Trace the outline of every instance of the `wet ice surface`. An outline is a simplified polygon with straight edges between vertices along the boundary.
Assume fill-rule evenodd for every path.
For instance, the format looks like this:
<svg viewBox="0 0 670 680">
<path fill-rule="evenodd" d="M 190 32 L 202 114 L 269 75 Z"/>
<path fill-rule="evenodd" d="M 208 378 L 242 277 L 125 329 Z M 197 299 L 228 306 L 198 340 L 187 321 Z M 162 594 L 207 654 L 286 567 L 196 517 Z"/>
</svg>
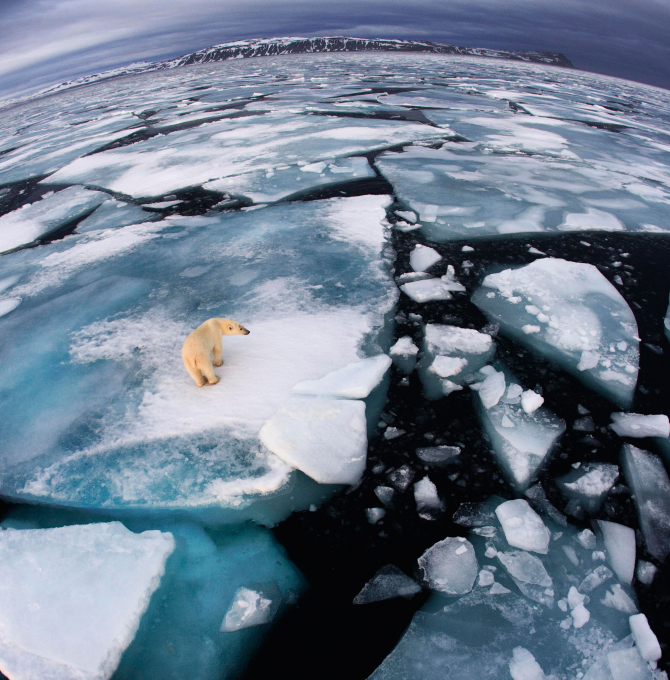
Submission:
<svg viewBox="0 0 670 680">
<path fill-rule="evenodd" d="M 443 57 L 358 54 L 279 58 L 199 66 L 100 83 L 3 110 L 0 132 L 0 236 L 11 240 L 0 260 L 0 491 L 5 499 L 44 505 L 2 505 L 6 526 L 22 531 L 120 519 L 136 534 L 152 529 L 174 535 L 176 547 L 114 677 L 133 679 L 147 668 L 162 678 L 312 677 L 317 663 L 324 678 L 518 677 L 601 680 L 664 677 L 650 667 L 667 648 L 668 444 L 668 247 L 670 99 L 660 90 L 559 69 Z M 224 338 L 220 384 L 197 389 L 183 369 L 178 353 L 186 333 L 211 316 L 231 316 L 251 329 L 250 336 Z M 70 597 L 61 579 L 47 593 Z M 651 628 L 628 619 L 640 612 Z"/>
</svg>

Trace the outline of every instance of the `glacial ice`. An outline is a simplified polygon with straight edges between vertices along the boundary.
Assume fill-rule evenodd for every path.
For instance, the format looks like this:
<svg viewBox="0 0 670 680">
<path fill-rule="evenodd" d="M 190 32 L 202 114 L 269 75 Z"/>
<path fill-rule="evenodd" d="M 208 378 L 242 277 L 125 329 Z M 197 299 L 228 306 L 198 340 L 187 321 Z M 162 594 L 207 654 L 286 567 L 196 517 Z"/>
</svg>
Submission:
<svg viewBox="0 0 670 680">
<path fill-rule="evenodd" d="M 384 354 L 380 354 L 362 361 L 350 364 L 341 369 L 334 371 L 319 379 L 299 382 L 293 388 L 293 392 L 305 395 L 312 395 L 338 397 L 350 399 L 363 399 L 369 396 L 373 389 L 381 382 L 392 363 L 390 357 Z"/>
<path fill-rule="evenodd" d="M 409 374 L 414 370 L 417 360 L 418 348 L 414 343 L 410 336 L 403 336 L 390 348 L 389 353 L 392 360 L 404 373 Z"/>
<path fill-rule="evenodd" d="M 510 546 L 543 554 L 547 554 L 551 535 L 541 518 L 530 506 L 526 500 L 519 499 L 504 502 L 496 508 L 496 514 L 505 534 L 505 538 Z"/>
<path fill-rule="evenodd" d="M 0 531 L 0 545 L 3 556 L 0 566 L 0 622 L 3 632 L 0 648 L 0 671 L 17 680 L 67 679 L 73 677 L 107 680 L 115 672 L 124 651 L 133 639 L 152 595 L 163 577 L 167 558 L 176 547 L 172 534 L 153 530 L 135 535 L 118 522 L 28 530 L 7 529 Z"/>
<path fill-rule="evenodd" d="M 12 212 L 0 216 L 0 254 L 32 243 L 48 236 L 59 229 L 91 212 L 107 198 L 106 194 L 96 191 L 91 191 L 82 187 L 73 186 L 54 193 L 45 194 L 42 199 L 31 204 L 27 204 Z"/>
<path fill-rule="evenodd" d="M 418 559 L 418 563 L 423 573 L 426 584 L 432 590 L 451 595 L 462 595 L 471 591 L 478 574 L 479 567 L 472 544 L 466 539 L 462 537 L 448 537 L 436 543 L 430 548 Z"/>
<path fill-rule="evenodd" d="M 554 446 L 565 430 L 565 423 L 543 406 L 531 413 L 526 413 L 522 406 L 520 397 L 506 396 L 505 384 L 509 384 L 509 394 L 514 395 L 512 388 L 516 385 L 523 392 L 516 379 L 510 373 L 490 367 L 491 370 L 478 373 L 485 380 L 472 384 L 474 400 L 479 418 L 483 428 L 490 440 L 500 466 L 507 479 L 517 493 L 525 491 L 530 485 Z M 485 392 L 486 403 L 495 404 L 487 408 L 481 397 L 481 388 L 487 386 L 487 380 L 491 390 Z"/>
<path fill-rule="evenodd" d="M 418 365 L 418 371 L 427 399 L 436 400 L 463 385 L 466 377 L 473 374 L 493 358 L 495 351 L 495 345 L 490 335 L 472 329 L 440 324 L 427 324 L 424 329 L 423 356 Z M 446 359 L 451 359 L 449 377 L 442 376 L 437 372 L 446 373 L 440 367 Z"/>
<path fill-rule="evenodd" d="M 599 271 L 592 265 L 551 258 L 546 258 L 517 269 L 509 269 L 486 277 L 481 287 L 473 295 L 472 300 L 490 319 L 500 324 L 501 330 L 516 340 L 553 360 L 591 387 L 601 392 L 623 407 L 630 406 L 637 380 L 639 358 L 637 325 L 632 312 L 623 298 Z M 521 330 L 529 321 L 540 322 L 540 332 L 529 334 Z"/>
<path fill-rule="evenodd" d="M 659 437 L 666 438 L 670 437 L 670 422 L 667 415 L 643 415 L 632 413 L 611 413 L 612 423 L 609 427 L 621 437 L 643 438 L 648 437 Z"/>
<path fill-rule="evenodd" d="M 402 597 L 408 599 L 419 593 L 422 589 L 414 580 L 410 578 L 394 565 L 390 564 L 385 566 L 378 570 L 374 577 L 368 582 L 353 600 L 353 604 L 364 604 Z"/>
<path fill-rule="evenodd" d="M 272 417 L 266 421 L 259 433 L 260 440 L 267 448 L 291 466 L 301 470 L 318 482 L 324 484 L 353 484 L 359 480 L 365 468 L 367 451 L 365 405 L 363 401 L 322 397 L 295 396 L 288 399 Z"/>
<path fill-rule="evenodd" d="M 1 277 L 22 276 L 4 295 L 22 298 L 22 304 L 0 320 L 0 399 L 3 411 L 0 433 L 4 444 L 0 483 L 3 494 L 84 507 L 162 508 L 213 510 L 243 520 L 254 515 L 264 522 L 275 522 L 311 494 L 322 494 L 258 442 L 257 432 L 289 396 L 297 382 L 316 379 L 362 359 L 364 341 L 369 356 L 381 353 L 376 337 L 398 294 L 384 262 L 386 196 L 362 196 L 203 217 L 174 217 L 157 222 L 87 233 L 48 245 L 3 256 Z M 212 316 L 232 316 L 252 329 L 250 336 L 226 338 L 220 384 L 209 389 L 190 384 L 178 353 L 183 339 L 202 319 Z M 48 344 L 33 333 L 37 317 L 50 328 Z M 291 498 L 284 492 L 297 482 L 301 490 Z"/>
<path fill-rule="evenodd" d="M 602 520 L 598 520 L 598 524 L 603 535 L 603 539 L 609 562 L 619 581 L 625 585 L 630 585 L 634 576 L 636 551 L 635 534 L 633 529 L 617 523 Z"/>
<path fill-rule="evenodd" d="M 670 555 L 670 480 L 661 459 L 656 455 L 626 443 L 621 450 L 621 463 L 625 478 L 632 491 L 641 528 L 648 553 L 662 562 Z"/>
<path fill-rule="evenodd" d="M 619 470 L 617 466 L 609 463 L 592 462 L 583 464 L 556 480 L 558 486 L 569 501 L 567 512 L 574 515 L 576 510 L 580 509 L 590 513 L 598 512 L 603 501 L 619 477 Z"/>
</svg>

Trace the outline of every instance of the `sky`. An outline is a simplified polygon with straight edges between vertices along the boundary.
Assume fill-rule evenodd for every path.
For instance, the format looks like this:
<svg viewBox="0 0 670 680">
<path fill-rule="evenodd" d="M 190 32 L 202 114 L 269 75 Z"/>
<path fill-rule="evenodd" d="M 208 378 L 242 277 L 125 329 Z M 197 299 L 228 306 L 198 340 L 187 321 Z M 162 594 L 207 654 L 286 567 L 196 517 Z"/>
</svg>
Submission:
<svg viewBox="0 0 670 680">
<path fill-rule="evenodd" d="M 0 0 L 0 98 L 13 97 L 67 80 L 140 61 L 162 60 L 235 39 L 281 36 L 339 36 L 419 39 L 471 47 L 562 52 L 580 69 L 620 77 L 670 89 L 670 0 L 54 0 Z"/>
</svg>

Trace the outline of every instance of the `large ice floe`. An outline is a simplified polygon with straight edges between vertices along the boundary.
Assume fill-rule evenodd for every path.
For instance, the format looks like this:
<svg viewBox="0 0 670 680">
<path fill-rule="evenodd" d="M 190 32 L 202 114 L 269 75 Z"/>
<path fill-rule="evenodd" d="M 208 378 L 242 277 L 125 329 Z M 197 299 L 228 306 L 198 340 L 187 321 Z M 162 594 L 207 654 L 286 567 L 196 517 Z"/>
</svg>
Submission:
<svg viewBox="0 0 670 680">
<path fill-rule="evenodd" d="M 180 218 L 82 234 L 36 250 L 17 252 L 2 262 L 3 272 L 21 277 L 10 291 L 24 301 L 3 319 L 2 368 L 3 437 L 2 492 L 7 495 L 88 507 L 125 508 L 221 508 L 236 512 L 296 482 L 292 469 L 257 440 L 260 428 L 290 397 L 295 385 L 344 369 L 313 389 L 333 395 L 363 397 L 380 381 L 391 360 L 349 366 L 383 342 L 384 314 L 391 309 L 398 293 L 385 266 L 384 196 L 361 196 L 201 218 Z M 211 315 L 235 318 L 253 330 L 249 336 L 226 338 L 220 385 L 200 389 L 193 385 L 180 362 L 179 348 L 189 331 Z M 353 401 L 333 404 L 338 408 L 357 408 L 355 454 L 360 470 L 365 462 L 365 403 Z M 35 324 L 50 328 L 47 344 L 31 333 Z M 329 427 L 329 444 L 337 447 L 340 431 Z M 304 441 L 314 441 L 308 422 Z M 265 519 L 278 516 L 276 506 Z"/>
<path fill-rule="evenodd" d="M 502 331 L 545 356 L 576 376 L 588 386 L 603 393 L 619 405 L 626 407 L 631 404 L 636 385 L 639 365 L 639 340 L 636 320 L 628 304 L 610 282 L 592 265 L 551 258 L 546 258 L 517 269 L 509 269 L 486 276 L 482 285 L 474 294 L 472 300 L 487 316 L 499 323 Z"/>
<path fill-rule="evenodd" d="M 39 678 L 107 680 L 115 671 L 123 653 L 134 637 L 152 595 L 159 585 L 165 570 L 166 560 L 175 547 L 173 535 L 154 530 L 136 534 L 116 522 L 112 523 L 67 526 L 49 529 L 18 530 L 9 528 L 0 531 L 0 625 L 2 632 L 0 643 L 0 670 L 15 680 L 35 680 Z"/>
</svg>

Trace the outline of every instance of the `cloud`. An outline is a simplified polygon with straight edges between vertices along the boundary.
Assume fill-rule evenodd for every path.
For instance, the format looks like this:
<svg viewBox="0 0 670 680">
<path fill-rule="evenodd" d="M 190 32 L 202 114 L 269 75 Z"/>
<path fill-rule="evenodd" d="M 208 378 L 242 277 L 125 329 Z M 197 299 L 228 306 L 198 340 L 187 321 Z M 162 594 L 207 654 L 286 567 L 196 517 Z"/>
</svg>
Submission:
<svg viewBox="0 0 670 680">
<path fill-rule="evenodd" d="M 0 8 L 0 24 L 7 28 L 0 43 L 0 72 L 4 93 L 37 87 L 140 60 L 153 60 L 175 56 L 230 40 L 281 35 L 387 37 L 416 38 L 462 45 L 511 49 L 531 49 L 563 52 L 581 68 L 670 87 L 670 42 L 665 29 L 670 23 L 670 4 L 661 0 L 607 0 L 487 0 L 352 0 L 214 0 L 105 0 L 4 0 Z"/>
</svg>

